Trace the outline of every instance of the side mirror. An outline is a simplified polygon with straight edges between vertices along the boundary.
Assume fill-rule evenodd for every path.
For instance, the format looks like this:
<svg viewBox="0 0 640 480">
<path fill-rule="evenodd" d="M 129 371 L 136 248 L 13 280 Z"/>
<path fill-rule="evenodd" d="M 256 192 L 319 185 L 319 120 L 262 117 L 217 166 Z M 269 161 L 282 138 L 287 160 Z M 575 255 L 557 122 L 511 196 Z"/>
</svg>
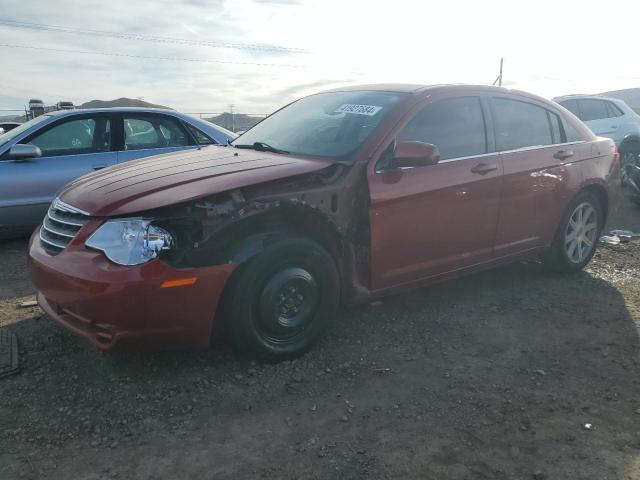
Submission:
<svg viewBox="0 0 640 480">
<path fill-rule="evenodd" d="M 434 165 L 438 163 L 440 159 L 440 153 L 437 147 L 432 144 L 418 141 L 401 141 L 396 146 L 394 152 L 394 156 L 397 166 L 404 167 L 423 166 Z"/>
<path fill-rule="evenodd" d="M 14 144 L 9 151 L 9 158 L 16 160 L 22 160 L 41 157 L 42 153 L 39 147 L 29 144 Z"/>
</svg>

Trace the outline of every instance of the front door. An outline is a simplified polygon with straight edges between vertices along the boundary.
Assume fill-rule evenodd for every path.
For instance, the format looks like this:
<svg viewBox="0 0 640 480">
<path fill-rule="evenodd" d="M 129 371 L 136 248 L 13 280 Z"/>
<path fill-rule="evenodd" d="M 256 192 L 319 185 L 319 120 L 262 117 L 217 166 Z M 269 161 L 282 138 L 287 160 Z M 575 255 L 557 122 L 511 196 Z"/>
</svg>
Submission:
<svg viewBox="0 0 640 480">
<path fill-rule="evenodd" d="M 64 119 L 52 124 L 22 140 L 18 143 L 28 143 L 38 146 L 42 152 L 41 158 L 13 160 L 6 155 L 0 161 L 0 231 L 10 231 L 14 232 L 31 228 L 41 222 L 57 192 L 70 182 L 83 175 L 116 163 L 116 153 L 111 150 L 111 117 L 107 115 L 84 115 Z"/>
<path fill-rule="evenodd" d="M 433 144 L 440 150 L 441 160 L 436 165 L 400 168 L 385 159 L 385 153 L 369 171 L 369 184 L 371 199 L 370 217 L 372 250 L 372 289 L 377 291 L 487 262 L 492 258 L 494 239 L 498 217 L 502 172 L 501 156 L 493 152 L 493 142 L 487 134 L 486 110 L 478 96 L 465 96 L 438 100 L 428 104 L 417 113 L 397 134 L 395 141 L 412 140 Z"/>
</svg>

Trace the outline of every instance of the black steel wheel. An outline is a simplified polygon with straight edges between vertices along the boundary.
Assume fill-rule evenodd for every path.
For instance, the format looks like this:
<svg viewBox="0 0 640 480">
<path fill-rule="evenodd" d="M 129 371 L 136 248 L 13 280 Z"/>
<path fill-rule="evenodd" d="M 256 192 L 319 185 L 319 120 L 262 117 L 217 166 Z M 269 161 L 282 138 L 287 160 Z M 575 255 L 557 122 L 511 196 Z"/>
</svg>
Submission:
<svg viewBox="0 0 640 480">
<path fill-rule="evenodd" d="M 339 300 L 339 277 L 333 258 L 322 246 L 311 240 L 296 236 L 277 241 L 240 267 L 235 274 L 225 300 L 228 304 L 226 321 L 228 338 L 233 345 L 244 354 L 261 361 L 274 362 L 296 357 L 307 351 L 325 330 L 335 314 Z"/>
</svg>

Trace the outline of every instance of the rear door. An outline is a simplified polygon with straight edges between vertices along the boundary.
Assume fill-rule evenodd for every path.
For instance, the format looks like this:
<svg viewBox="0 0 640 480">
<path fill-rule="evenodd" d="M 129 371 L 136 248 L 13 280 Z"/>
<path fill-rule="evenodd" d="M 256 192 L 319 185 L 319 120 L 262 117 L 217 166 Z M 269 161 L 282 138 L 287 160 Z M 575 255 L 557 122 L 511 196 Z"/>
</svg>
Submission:
<svg viewBox="0 0 640 480">
<path fill-rule="evenodd" d="M 442 160 L 436 165 L 399 168 L 387 160 L 393 147 L 392 142 L 376 164 L 370 165 L 369 182 L 371 201 L 370 215 L 372 251 L 372 286 L 375 291 L 442 274 L 485 262 L 492 258 L 494 237 L 497 224 L 502 167 L 500 155 L 492 153 L 493 145 L 489 137 L 485 119 L 487 112 L 480 97 L 471 95 L 436 99 L 421 108 L 395 136 L 395 141 L 415 140 L 433 144 L 440 150 Z"/>
<path fill-rule="evenodd" d="M 495 250 L 497 257 L 512 255 L 547 245 L 553 236 L 566 201 L 567 170 L 573 162 L 588 158 L 590 153 L 590 146 L 584 141 L 570 142 L 559 115 L 530 99 L 496 96 L 491 99 L 494 124 L 496 149 L 503 152 L 504 177 Z"/>
<path fill-rule="evenodd" d="M 614 136 L 618 126 L 618 122 L 612 109 L 612 107 L 608 107 L 609 102 L 597 99 L 578 99 L 578 105 L 580 112 L 580 117 L 596 135 L 612 138 Z"/>
<path fill-rule="evenodd" d="M 42 220 L 51 201 L 62 187 L 80 176 L 116 163 L 116 154 L 112 149 L 111 137 L 113 121 L 113 116 L 106 114 L 86 114 L 63 118 L 28 136 L 18 143 L 36 145 L 42 150 L 42 157 L 22 160 L 11 160 L 6 153 L 0 161 L 0 196 L 1 208 L 0 225 L 2 229 L 13 230 L 21 227 L 34 226 Z"/>
<path fill-rule="evenodd" d="M 191 134 L 185 128 L 180 120 L 169 115 L 150 113 L 131 113 L 121 114 L 122 145 L 118 152 L 118 164 L 139 158 L 193 148 L 197 146 Z"/>
</svg>

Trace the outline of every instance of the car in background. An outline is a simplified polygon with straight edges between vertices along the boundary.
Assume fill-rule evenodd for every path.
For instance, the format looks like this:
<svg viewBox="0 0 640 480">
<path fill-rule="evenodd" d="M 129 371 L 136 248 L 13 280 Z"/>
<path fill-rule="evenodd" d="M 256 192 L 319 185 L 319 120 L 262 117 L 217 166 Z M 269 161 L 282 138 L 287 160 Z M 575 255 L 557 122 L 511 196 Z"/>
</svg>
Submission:
<svg viewBox="0 0 640 480">
<path fill-rule="evenodd" d="M 622 181 L 626 191 L 636 203 L 640 203 L 640 116 L 622 100 L 598 95 L 569 95 L 552 99 L 580 118 L 597 136 L 610 138 L 614 141 L 620 153 Z"/>
<path fill-rule="evenodd" d="M 31 118 L 34 118 L 41 115 L 45 114 L 45 107 L 44 102 L 40 99 L 30 99 L 28 103 L 28 107 Z"/>
<path fill-rule="evenodd" d="M 104 109 L 62 110 L 41 115 L 0 136 L 0 237 L 16 236 L 31 231 L 41 221 L 58 190 L 66 184 L 86 173 L 139 158 L 209 145 L 225 145 L 237 135 L 213 124 L 172 110 L 131 108 L 108 108 Z M 153 168 L 152 164 L 144 168 Z"/>
<path fill-rule="evenodd" d="M 57 103 L 56 108 L 58 110 L 73 110 L 75 107 L 72 101 L 61 101 Z"/>
<path fill-rule="evenodd" d="M 524 258 L 541 256 L 548 267 L 561 272 L 577 272 L 591 260 L 607 217 L 611 187 L 618 179 L 618 158 L 612 140 L 596 137 L 583 123 L 556 104 L 533 95 L 497 87 L 465 86 L 372 85 L 339 89 L 305 97 L 277 111 L 233 141 L 230 147 L 180 152 L 149 158 L 85 176 L 62 190 L 30 242 L 30 261 L 39 304 L 49 317 L 103 349 L 124 346 L 207 346 L 224 325 L 229 340 L 244 354 L 269 362 L 296 357 L 311 347 L 335 317 L 339 302 L 350 304 Z"/>
<path fill-rule="evenodd" d="M 19 122 L 0 122 L 0 135 L 1 135 L 21 125 L 21 123 Z"/>
</svg>

